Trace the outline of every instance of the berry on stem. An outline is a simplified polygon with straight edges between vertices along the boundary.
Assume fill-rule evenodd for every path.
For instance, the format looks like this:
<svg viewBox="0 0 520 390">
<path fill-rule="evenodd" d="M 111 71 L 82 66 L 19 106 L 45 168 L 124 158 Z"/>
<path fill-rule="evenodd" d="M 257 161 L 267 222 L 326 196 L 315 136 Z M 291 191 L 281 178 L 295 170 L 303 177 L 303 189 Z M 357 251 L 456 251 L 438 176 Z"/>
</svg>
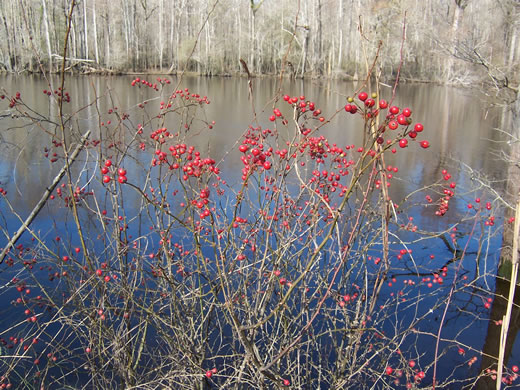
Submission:
<svg viewBox="0 0 520 390">
<path fill-rule="evenodd" d="M 424 140 L 420 142 L 421 147 L 426 149 L 426 147 L 427 149 L 430 145 L 429 141 L 425 140 Z"/>
</svg>

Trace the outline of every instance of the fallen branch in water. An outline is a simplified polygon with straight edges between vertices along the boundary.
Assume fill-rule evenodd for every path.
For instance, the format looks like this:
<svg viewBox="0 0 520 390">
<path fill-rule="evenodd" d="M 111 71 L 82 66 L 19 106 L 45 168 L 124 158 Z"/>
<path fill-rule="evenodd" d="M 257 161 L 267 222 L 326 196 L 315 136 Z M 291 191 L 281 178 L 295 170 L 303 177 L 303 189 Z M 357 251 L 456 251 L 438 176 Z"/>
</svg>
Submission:
<svg viewBox="0 0 520 390">
<path fill-rule="evenodd" d="M 55 178 L 50 186 L 44 192 L 40 200 L 29 215 L 22 225 L 10 240 L 0 254 L 0 265 L 9 251 L 17 242 L 17 241 L 29 226 L 48 200 L 49 197 L 65 174 L 67 169 L 71 166 L 83 148 L 86 141 L 90 135 L 91 131 L 89 129 L 74 150 L 70 157 L 70 160 L 63 167 Z"/>
</svg>

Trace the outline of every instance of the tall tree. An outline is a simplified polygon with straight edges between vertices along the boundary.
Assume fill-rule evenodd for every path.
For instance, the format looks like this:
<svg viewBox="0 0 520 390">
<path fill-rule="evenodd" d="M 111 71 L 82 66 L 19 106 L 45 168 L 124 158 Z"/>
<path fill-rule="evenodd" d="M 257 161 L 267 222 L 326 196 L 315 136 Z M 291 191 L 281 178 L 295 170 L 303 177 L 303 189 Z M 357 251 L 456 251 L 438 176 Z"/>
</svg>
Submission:
<svg viewBox="0 0 520 390">
<path fill-rule="evenodd" d="M 45 35 L 47 47 L 48 60 L 49 66 L 48 64 L 48 69 L 52 72 L 53 68 L 52 63 L 52 53 L 50 36 L 49 29 L 48 12 L 47 14 L 46 0 L 41 0 L 42 5 L 43 9 L 43 18 L 45 31 Z"/>
<path fill-rule="evenodd" d="M 83 55 L 85 59 L 89 59 L 89 55 L 88 34 L 88 19 L 87 6 L 88 0 L 83 0 L 83 10 L 84 32 L 83 30 L 84 46 L 85 50 Z"/>
<path fill-rule="evenodd" d="M 97 22 L 96 11 L 96 0 L 92 0 L 92 14 L 93 30 L 93 34 L 95 57 L 96 63 L 99 64 L 100 62 L 99 52 L 98 43 Z"/>
<path fill-rule="evenodd" d="M 454 0 L 455 5 L 454 10 L 451 26 L 450 40 L 452 45 L 452 50 L 456 51 L 458 46 L 458 34 L 460 26 L 462 22 L 464 11 L 468 4 L 469 4 L 469 0 Z M 454 56 L 449 56 L 448 61 L 446 66 L 445 81 L 448 82 L 452 82 L 454 71 L 454 62 L 453 60 Z"/>
</svg>

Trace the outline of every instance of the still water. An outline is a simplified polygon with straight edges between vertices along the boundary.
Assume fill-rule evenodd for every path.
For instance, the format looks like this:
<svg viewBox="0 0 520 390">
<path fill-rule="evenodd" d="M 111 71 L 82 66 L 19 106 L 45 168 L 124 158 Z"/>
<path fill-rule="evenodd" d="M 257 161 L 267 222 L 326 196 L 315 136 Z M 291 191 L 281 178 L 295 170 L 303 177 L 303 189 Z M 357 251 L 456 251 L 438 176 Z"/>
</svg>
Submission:
<svg viewBox="0 0 520 390">
<path fill-rule="evenodd" d="M 446 169 L 453 173 L 453 179 L 461 189 L 451 206 L 460 214 L 467 212 L 467 204 L 484 193 L 478 181 L 485 178 L 493 180 L 493 188 L 499 192 L 506 186 L 506 166 L 499 156 L 500 150 L 506 150 L 504 133 L 496 130 L 508 122 L 505 113 L 491 106 L 473 91 L 426 85 L 400 85 L 393 104 L 412 108 L 414 120 L 422 123 L 425 129 L 421 136 L 432 145 L 426 150 L 413 143 L 407 153 L 389 154 L 385 163 L 400 168 L 389 190 L 393 199 L 403 199 L 414 190 L 442 179 L 442 171 Z M 357 84 L 337 81 L 284 81 L 281 86 L 275 79 L 255 79 L 251 96 L 247 80 L 230 78 L 186 78 L 177 86 L 208 97 L 209 102 L 197 115 L 198 120 L 190 123 L 189 143 L 208 154 L 216 161 L 225 180 L 232 186 L 240 183 L 239 155 L 237 145 L 249 126 L 273 126 L 269 120 L 277 91 L 294 96 L 304 95 L 321 109 L 322 115 L 331 121 L 321 131 L 331 142 L 340 145 L 359 145 L 362 141 L 362 120 L 343 111 L 347 96 L 357 90 Z M 28 215 L 62 166 L 61 162 L 52 163 L 52 136 L 56 126 L 43 120 L 31 123 L 12 116 L 3 100 L 0 113 L 0 186 L 6 190 L 12 206 L 22 220 Z M 141 123 L 154 122 L 138 105 L 142 102 L 159 107 L 162 101 L 167 100 L 178 80 L 172 78 L 159 95 L 148 87 L 131 87 L 133 76 L 115 77 L 70 77 L 65 85 L 72 101 L 66 107 L 65 115 L 74 115 L 74 122 L 84 132 L 92 130 L 91 139 L 116 139 L 127 136 L 111 122 L 113 115 L 109 109 L 128 114 L 135 128 Z M 3 76 L 0 80 L 0 90 L 8 96 L 19 91 L 25 104 L 33 110 L 57 122 L 56 105 L 42 92 L 50 88 L 57 89 L 58 79 L 51 79 L 52 87 L 43 77 L 25 77 Z M 456 338 L 478 351 L 482 349 L 487 331 L 487 314 L 481 315 L 478 321 L 471 320 L 471 329 L 464 329 L 467 323 L 456 312 L 445 326 L 443 337 Z M 482 274 L 493 273 L 499 259 L 500 232 L 487 242 L 486 257 L 478 269 Z M 62 209 L 47 204 L 31 227 L 36 231 L 47 231 L 61 217 Z M 20 225 L 20 219 L 14 216 L 4 203 L 0 203 L 2 232 L 0 248 Z M 453 222 L 450 212 L 441 220 L 431 212 L 413 216 L 415 220 L 435 231 Z M 432 354 L 433 342 L 431 338 L 416 345 L 418 354 Z M 183 117 L 167 120 L 164 126 L 173 131 L 186 122 Z M 460 306 L 469 311 L 482 304 L 470 297 Z M 81 162 L 72 168 L 78 170 L 88 166 L 99 166 L 99 162 L 93 160 Z M 518 342 L 508 362 L 514 364 L 520 362 Z M 382 85 L 381 97 L 391 100 L 392 87 Z M 483 280 L 484 287 L 492 293 L 495 281 L 491 277 Z M 420 248 L 424 253 L 441 252 L 446 249 L 440 242 L 438 248 Z M 453 362 L 464 367 L 465 357 L 454 352 Z M 448 359 L 444 359 L 438 370 L 449 372 L 451 367 Z M 126 166 L 129 172 L 140 163 L 138 154 L 135 161 Z M 432 316 L 432 329 L 436 329 L 440 312 Z M 389 285 L 384 287 L 385 293 L 393 294 Z M 476 364 L 468 369 L 474 373 L 479 369 Z M 395 277 L 407 275 L 404 270 Z M 280 130 L 282 137 L 291 137 Z M 454 377 L 465 376 L 460 372 Z"/>
<path fill-rule="evenodd" d="M 504 135 L 497 130 L 505 114 L 490 106 L 473 91 L 426 85 L 401 85 L 393 103 L 401 107 L 410 107 L 413 111 L 413 119 L 424 124 L 424 138 L 430 140 L 431 146 L 426 151 L 418 147 L 411 148 L 406 155 L 398 154 L 387 163 L 400 168 L 400 177 L 416 186 L 427 184 L 443 169 L 465 164 L 477 172 L 499 181 L 496 186 L 503 186 L 504 165 L 496 153 L 503 148 Z M 215 121 L 214 128 L 207 132 L 205 123 L 195 123 L 194 128 L 202 130 L 200 135 L 195 135 L 189 140 L 201 150 L 209 150 L 212 157 L 220 163 L 223 172 L 238 173 L 232 169 L 237 159 L 227 158 L 229 150 L 233 147 L 250 125 L 270 126 L 269 117 L 272 113 L 273 98 L 279 86 L 275 79 L 259 79 L 254 81 L 253 99 L 257 116 L 255 120 L 246 80 L 226 78 L 184 78 L 180 87 L 209 97 L 210 104 L 205 107 L 203 114 L 208 122 Z M 15 191 L 18 196 L 12 200 L 23 216 L 31 210 L 45 187 L 51 182 L 60 167 L 49 164 L 49 158 L 44 157 L 43 148 L 50 145 L 50 135 L 34 124 L 3 118 L 1 124 L 1 139 L 0 184 L 10 192 Z M 68 78 L 66 88 L 71 97 L 71 102 L 65 109 L 70 113 L 76 113 L 82 130 L 92 130 L 92 138 L 98 138 L 104 132 L 110 133 L 112 127 L 99 125 L 111 118 L 106 107 L 115 107 L 132 114 L 136 125 L 147 118 L 140 115 L 137 105 L 145 99 L 150 99 L 148 105 L 159 105 L 160 101 L 166 99 L 173 88 L 165 88 L 160 99 L 153 90 L 131 87 L 132 77 L 92 77 L 76 78 Z M 359 118 L 341 112 L 346 96 L 353 93 L 357 85 L 345 82 L 284 81 L 281 88 L 282 94 L 303 95 L 315 102 L 326 118 L 341 110 L 321 132 L 332 141 L 340 145 L 359 144 L 362 139 Z M 47 114 L 56 121 L 56 106 L 42 92 L 50 88 L 47 81 L 39 77 L 21 77 L 5 76 L 0 79 L 0 89 L 7 92 L 20 91 L 23 101 L 36 112 Z M 392 88 L 381 86 L 381 96 L 390 101 Z M 396 189 L 397 196 L 406 194 L 411 188 L 405 184 Z M 54 89 L 60 84 L 57 79 L 52 81 Z"/>
</svg>

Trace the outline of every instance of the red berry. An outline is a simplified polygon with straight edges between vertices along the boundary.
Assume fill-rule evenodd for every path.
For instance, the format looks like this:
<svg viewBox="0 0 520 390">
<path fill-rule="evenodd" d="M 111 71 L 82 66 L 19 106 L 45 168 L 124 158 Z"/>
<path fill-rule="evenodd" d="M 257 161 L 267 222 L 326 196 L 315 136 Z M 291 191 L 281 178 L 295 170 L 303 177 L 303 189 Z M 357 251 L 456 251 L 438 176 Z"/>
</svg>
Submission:
<svg viewBox="0 0 520 390">
<path fill-rule="evenodd" d="M 269 170 L 271 167 L 271 163 L 269 161 L 265 161 L 263 164 L 263 166 L 265 170 Z"/>
<path fill-rule="evenodd" d="M 379 102 L 379 108 L 382 109 L 386 109 L 388 106 L 388 102 L 386 100 L 382 99 Z"/>
<path fill-rule="evenodd" d="M 106 184 L 110 182 L 111 180 L 111 178 L 110 177 L 105 175 L 103 178 L 103 182 Z"/>
<path fill-rule="evenodd" d="M 205 374 L 207 378 L 211 378 L 213 374 L 211 370 L 207 370 Z"/>
<path fill-rule="evenodd" d="M 105 166 L 108 167 L 110 167 L 112 165 L 112 161 L 109 159 L 108 158 L 105 162 Z"/>
<path fill-rule="evenodd" d="M 239 151 L 243 153 L 244 153 L 250 148 L 248 147 L 250 146 L 246 145 L 243 144 L 239 146 Z"/>
<path fill-rule="evenodd" d="M 119 183 L 123 184 L 127 182 L 127 177 L 123 175 L 119 176 L 118 179 Z"/>
<path fill-rule="evenodd" d="M 402 149 L 403 148 L 407 147 L 408 143 L 408 140 L 404 138 L 399 141 L 399 145 Z"/>
<path fill-rule="evenodd" d="M 391 114 L 396 115 L 399 113 L 399 108 L 396 106 L 391 106 L 389 110 Z"/>
<path fill-rule="evenodd" d="M 403 114 L 401 114 L 397 116 L 397 122 L 401 125 L 406 126 L 404 125 L 408 125 L 408 121 L 405 115 Z"/>
<path fill-rule="evenodd" d="M 387 366 L 385 372 L 386 370 L 386 374 L 388 375 L 392 375 L 393 371 L 393 368 L 389 366 Z"/>
<path fill-rule="evenodd" d="M 359 93 L 358 97 L 361 101 L 365 101 L 368 97 L 368 94 L 366 92 L 363 92 Z"/>
<path fill-rule="evenodd" d="M 416 123 L 414 127 L 414 129 L 417 133 L 422 132 L 424 128 L 422 124 L 420 123 Z"/>
<path fill-rule="evenodd" d="M 513 367 L 512 365 L 512 370 L 515 374 L 516 373 L 519 371 L 519 367 L 515 365 Z"/>
<path fill-rule="evenodd" d="M 373 107 L 375 104 L 375 100 L 371 98 L 370 98 L 366 100 L 365 101 L 365 106 L 369 107 Z"/>
<path fill-rule="evenodd" d="M 388 123 L 388 127 L 392 130 L 396 130 L 398 127 L 398 123 L 395 121 L 393 120 Z"/>
<path fill-rule="evenodd" d="M 118 174 L 121 176 L 125 176 L 127 172 L 124 168 L 119 168 L 118 170 Z"/>
<path fill-rule="evenodd" d="M 283 385 L 286 386 L 290 386 L 290 381 L 288 379 L 284 379 L 283 381 Z"/>
<path fill-rule="evenodd" d="M 404 108 L 402 113 L 404 113 L 402 114 L 406 117 L 410 117 L 411 115 L 411 110 L 408 108 Z"/>
<path fill-rule="evenodd" d="M 109 169 L 105 166 L 104 165 L 101 169 L 101 173 L 104 175 L 106 175 L 109 171 Z"/>
<path fill-rule="evenodd" d="M 420 142 L 421 147 L 426 149 L 427 148 L 431 145 L 430 144 L 427 140 L 424 140 Z"/>
</svg>

